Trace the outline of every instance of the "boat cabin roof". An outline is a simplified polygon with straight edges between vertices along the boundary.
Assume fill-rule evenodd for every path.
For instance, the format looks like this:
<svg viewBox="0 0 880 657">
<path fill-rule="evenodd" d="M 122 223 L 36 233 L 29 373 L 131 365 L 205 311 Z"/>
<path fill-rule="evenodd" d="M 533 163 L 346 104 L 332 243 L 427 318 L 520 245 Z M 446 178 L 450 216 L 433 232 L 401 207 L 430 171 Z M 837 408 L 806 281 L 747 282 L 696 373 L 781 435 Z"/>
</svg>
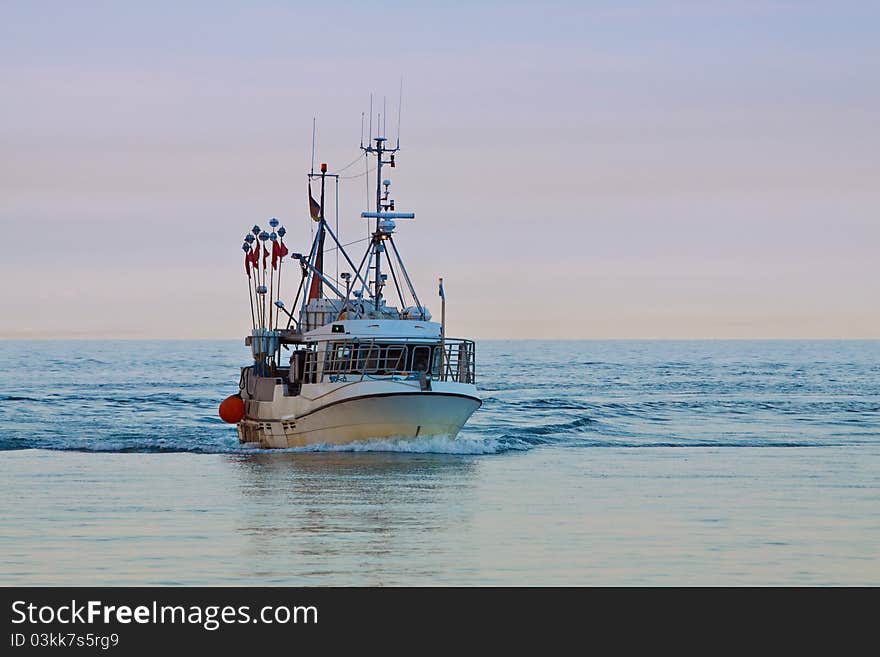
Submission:
<svg viewBox="0 0 880 657">
<path fill-rule="evenodd" d="M 348 340 L 356 338 L 363 339 L 413 340 L 418 339 L 435 340 L 440 338 L 441 325 L 435 322 L 391 319 L 353 319 L 336 321 L 317 328 L 306 333 L 303 337 L 305 342 L 311 342 L 343 339 Z"/>
</svg>

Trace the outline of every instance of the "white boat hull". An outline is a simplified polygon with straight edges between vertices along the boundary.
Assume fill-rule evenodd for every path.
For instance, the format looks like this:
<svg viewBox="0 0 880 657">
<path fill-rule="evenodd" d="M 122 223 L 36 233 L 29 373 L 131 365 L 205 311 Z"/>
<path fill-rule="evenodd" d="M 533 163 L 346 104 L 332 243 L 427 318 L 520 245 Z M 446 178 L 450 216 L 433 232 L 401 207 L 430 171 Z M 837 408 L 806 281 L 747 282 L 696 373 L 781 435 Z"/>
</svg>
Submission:
<svg viewBox="0 0 880 657">
<path fill-rule="evenodd" d="M 257 443 L 264 448 L 288 448 L 319 444 L 341 444 L 378 439 L 413 439 L 425 436 L 441 435 L 456 436 L 471 415 L 482 403 L 475 394 L 446 391 L 388 391 L 371 394 L 324 395 L 328 402 L 293 416 L 282 414 L 277 402 L 274 414 L 269 408 L 261 408 L 260 417 L 246 417 L 239 425 L 240 442 Z"/>
</svg>

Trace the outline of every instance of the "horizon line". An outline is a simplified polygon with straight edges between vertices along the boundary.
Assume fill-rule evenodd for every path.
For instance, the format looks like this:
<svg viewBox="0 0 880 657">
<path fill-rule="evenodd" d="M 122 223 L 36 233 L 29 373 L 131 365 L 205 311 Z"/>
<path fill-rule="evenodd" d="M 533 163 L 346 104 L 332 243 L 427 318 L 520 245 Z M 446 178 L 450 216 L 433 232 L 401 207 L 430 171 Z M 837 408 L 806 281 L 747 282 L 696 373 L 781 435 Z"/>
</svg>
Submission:
<svg viewBox="0 0 880 657">
<path fill-rule="evenodd" d="M 717 341 L 740 342 L 756 341 L 797 342 L 824 341 L 847 342 L 863 342 L 880 341 L 880 336 L 872 337 L 825 337 L 614 337 L 570 338 L 518 337 L 468 338 L 477 341 L 489 342 L 502 341 L 541 341 L 550 342 L 621 341 L 636 342 L 641 341 L 664 342 L 702 342 Z M 139 337 L 12 337 L 0 336 L 0 342 L 63 342 L 67 341 L 90 342 L 227 342 L 241 340 L 244 347 L 243 337 L 216 337 L 207 338 L 185 337 L 157 337 L 153 338 Z"/>
</svg>

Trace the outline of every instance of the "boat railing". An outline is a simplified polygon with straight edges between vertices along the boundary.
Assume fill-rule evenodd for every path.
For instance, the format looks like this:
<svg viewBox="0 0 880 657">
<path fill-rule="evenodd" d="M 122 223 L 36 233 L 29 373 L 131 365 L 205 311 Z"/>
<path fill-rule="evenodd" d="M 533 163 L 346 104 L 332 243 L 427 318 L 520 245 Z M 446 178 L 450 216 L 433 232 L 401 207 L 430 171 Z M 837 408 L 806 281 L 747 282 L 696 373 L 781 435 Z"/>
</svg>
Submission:
<svg viewBox="0 0 880 657">
<path fill-rule="evenodd" d="M 423 374 L 433 380 L 458 382 L 471 384 L 475 382 L 475 341 L 455 338 L 448 338 L 442 350 L 440 342 L 430 343 L 411 341 L 406 339 L 388 340 L 371 340 L 351 339 L 328 342 L 321 359 L 320 352 L 310 352 L 306 357 L 303 369 L 303 381 L 308 383 L 354 381 L 382 377 L 395 377 L 419 379 Z"/>
<path fill-rule="evenodd" d="M 465 383 L 475 383 L 475 341 L 460 339 L 446 339 L 440 380 L 446 381 L 450 380 Z"/>
</svg>

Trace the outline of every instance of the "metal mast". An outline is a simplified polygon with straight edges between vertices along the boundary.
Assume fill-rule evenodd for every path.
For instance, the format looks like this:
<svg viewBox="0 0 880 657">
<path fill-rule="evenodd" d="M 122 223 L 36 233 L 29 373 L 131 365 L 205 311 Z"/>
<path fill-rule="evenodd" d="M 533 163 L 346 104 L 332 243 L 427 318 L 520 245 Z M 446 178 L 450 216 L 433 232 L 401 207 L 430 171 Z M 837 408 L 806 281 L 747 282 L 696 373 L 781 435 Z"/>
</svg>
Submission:
<svg viewBox="0 0 880 657">
<path fill-rule="evenodd" d="M 370 134 L 366 143 L 359 146 L 366 156 L 375 155 L 377 161 L 375 211 L 362 212 L 360 217 L 377 220 L 369 236 L 370 244 L 359 265 L 355 266 L 344 246 L 326 221 L 325 203 L 326 199 L 325 190 L 326 178 L 334 178 L 338 186 L 339 173 L 327 173 L 327 164 L 321 164 L 320 174 L 311 169 L 307 176 L 309 180 L 321 179 L 320 203 L 310 199 L 310 211 L 318 226 L 309 254 L 292 253 L 292 258 L 300 262 L 303 276 L 297 296 L 297 301 L 301 290 L 304 294 L 302 299 L 297 331 L 304 332 L 306 310 L 311 300 L 323 298 L 323 287 L 328 288 L 348 305 L 351 291 L 359 300 L 365 292 L 378 315 L 383 305 L 383 289 L 389 276 L 383 272 L 383 263 L 390 273 L 402 305 L 406 304 L 397 275 L 401 275 L 424 320 L 425 314 L 393 239 L 396 219 L 415 219 L 415 212 L 395 212 L 395 201 L 390 195 L 391 181 L 382 178 L 384 165 L 395 167 L 395 153 L 400 150 L 399 137 L 396 146 L 389 147 L 387 138 L 381 135 L 374 137 Z M 329 235 L 353 271 L 353 285 L 361 284 L 360 290 L 354 290 L 347 282 L 345 295 L 338 288 L 338 281 L 331 281 L 323 270 L 324 235 Z M 372 110 L 370 116 L 370 133 L 372 132 Z M 383 126 L 381 115 L 376 125 Z M 372 277 L 369 270 L 374 270 Z"/>
<path fill-rule="evenodd" d="M 376 219 L 375 229 L 371 238 L 371 246 L 375 254 L 375 273 L 373 281 L 374 293 L 374 306 L 377 312 L 381 304 L 383 286 L 381 254 L 385 251 L 383 242 L 389 236 L 379 228 L 383 213 L 394 209 L 394 203 L 388 196 L 388 184 L 385 180 L 386 190 L 383 196 L 383 188 L 382 167 L 387 164 L 393 168 L 395 164 L 395 154 L 399 149 L 399 145 L 388 149 L 385 136 L 378 136 L 374 138 L 375 144 L 360 147 L 367 154 L 373 154 L 377 157 L 376 180 L 376 213 L 364 213 Z M 387 155 L 389 159 L 383 159 Z"/>
</svg>

